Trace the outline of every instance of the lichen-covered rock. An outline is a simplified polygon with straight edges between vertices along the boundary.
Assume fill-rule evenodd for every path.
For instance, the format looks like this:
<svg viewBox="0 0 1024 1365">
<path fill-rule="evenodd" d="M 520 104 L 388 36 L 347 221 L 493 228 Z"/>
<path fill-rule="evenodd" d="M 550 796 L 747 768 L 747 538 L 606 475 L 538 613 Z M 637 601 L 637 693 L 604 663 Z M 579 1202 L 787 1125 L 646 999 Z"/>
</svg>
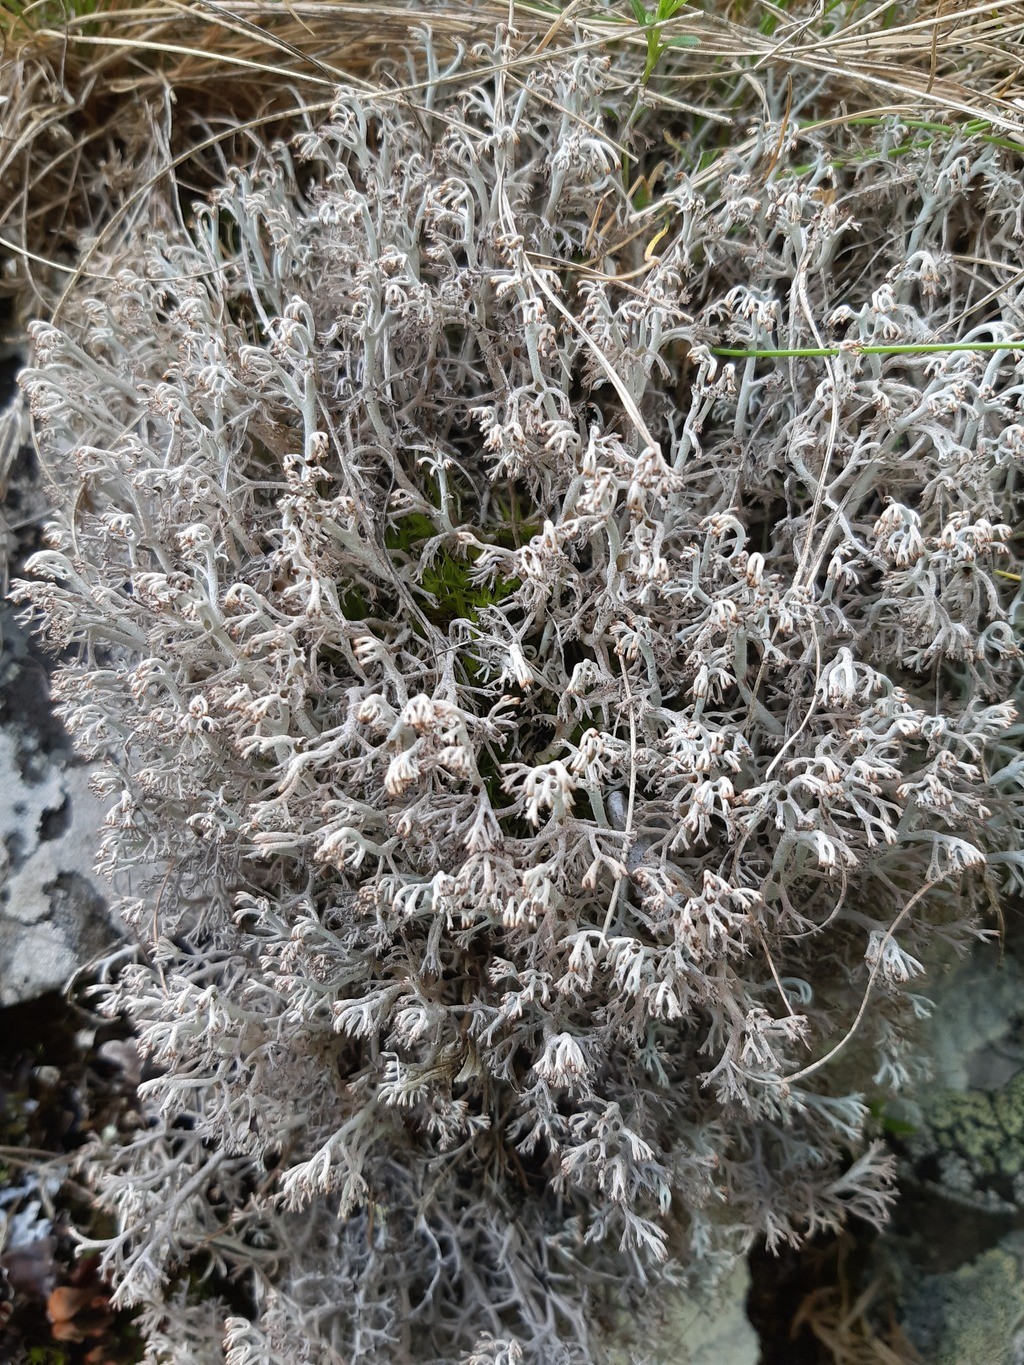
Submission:
<svg viewBox="0 0 1024 1365">
<path fill-rule="evenodd" d="M 910 1152 L 920 1162 L 931 1163 L 944 1191 L 951 1197 L 963 1199 L 994 1211 L 1013 1211 L 1024 1206 L 1024 1075 L 1019 1075 L 1001 1089 L 991 1092 L 977 1090 L 936 1092 L 922 1107 L 923 1121 L 907 1142 Z"/>
<path fill-rule="evenodd" d="M 109 888 L 92 869 L 106 807 L 89 789 L 90 769 L 75 758 L 69 747 L 54 742 L 43 673 L 25 654 L 24 643 L 8 620 L 4 622 L 4 657 L 0 665 L 0 690 L 24 691 L 27 676 L 36 693 L 39 725 L 29 723 L 22 707 L 7 705 L 7 725 L 0 734 L 0 1006 L 9 1006 L 61 988 L 76 971 L 116 941 L 119 935 L 108 910 Z"/>
<path fill-rule="evenodd" d="M 929 1365 L 1019 1365 L 1022 1359 L 1024 1315 L 1024 1279 L 1021 1272 L 1020 1249 L 1008 1238 L 1004 1244 L 985 1252 L 952 1273 L 926 1277 L 917 1286 L 904 1318 L 904 1328 Z"/>
<path fill-rule="evenodd" d="M 982 950 L 938 976 L 933 987 L 934 1011 L 920 1038 L 920 1057 L 931 1069 L 933 1081 L 891 1109 L 904 1126 L 900 1137 L 915 1178 L 945 1197 L 983 1211 L 1012 1214 L 1024 1207 L 1024 1053 L 1020 1041 L 1024 996 L 1018 944 L 1010 943 L 1004 952 Z"/>
</svg>

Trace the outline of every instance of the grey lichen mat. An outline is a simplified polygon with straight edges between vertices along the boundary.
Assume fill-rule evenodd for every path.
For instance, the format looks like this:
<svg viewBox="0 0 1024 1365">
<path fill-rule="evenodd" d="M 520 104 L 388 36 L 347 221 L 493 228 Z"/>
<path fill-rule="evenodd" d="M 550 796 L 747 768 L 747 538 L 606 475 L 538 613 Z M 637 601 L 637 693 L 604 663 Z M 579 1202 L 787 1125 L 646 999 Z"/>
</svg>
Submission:
<svg viewBox="0 0 1024 1365">
<path fill-rule="evenodd" d="M 88 1151 L 88 1174 L 115 1230 L 97 1246 L 121 1302 L 138 1304 L 154 1362 L 592 1362 L 644 1287 L 724 1270 L 756 1239 L 792 1244 L 855 1215 L 880 1223 L 892 1198 L 892 1159 L 871 1136 L 868 1104 L 914 1080 L 913 1035 L 934 940 L 966 944 L 1021 866 L 1017 540 L 1024 324 L 1018 291 L 984 307 L 973 258 L 1021 249 L 1020 165 L 999 141 L 964 127 L 910 139 L 895 117 L 803 130 L 814 96 L 768 81 L 771 116 L 727 144 L 664 137 L 620 66 L 584 47 L 523 61 L 505 33 L 494 48 L 441 68 L 431 44 L 377 89 L 341 88 L 318 126 L 265 154 L 179 218 L 158 216 L 68 295 L 55 322 L 37 325 L 25 387 L 60 506 L 21 593 L 65 657 L 59 695 L 83 752 L 108 760 L 106 860 L 144 950 L 109 986 L 103 1008 L 131 1019 L 150 1065 L 138 1131 Z"/>
</svg>

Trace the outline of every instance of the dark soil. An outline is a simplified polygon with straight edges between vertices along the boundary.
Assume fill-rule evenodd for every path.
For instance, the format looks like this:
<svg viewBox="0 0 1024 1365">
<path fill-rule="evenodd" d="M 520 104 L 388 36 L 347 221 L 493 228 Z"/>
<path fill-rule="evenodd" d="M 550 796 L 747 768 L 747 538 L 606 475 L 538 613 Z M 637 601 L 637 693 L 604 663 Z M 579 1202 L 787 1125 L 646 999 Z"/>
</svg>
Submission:
<svg viewBox="0 0 1024 1365">
<path fill-rule="evenodd" d="M 96 1133 L 111 1126 L 122 1129 L 134 1123 L 135 1055 L 118 1024 L 98 1023 L 54 994 L 0 1012 L 0 1206 L 12 1233 L 0 1258 L 0 1359 L 7 1365 L 128 1365 L 142 1354 L 128 1315 L 114 1313 L 94 1260 L 76 1258 L 76 1233 L 92 1236 L 105 1232 L 88 1193 L 75 1177 L 74 1154 Z"/>
</svg>

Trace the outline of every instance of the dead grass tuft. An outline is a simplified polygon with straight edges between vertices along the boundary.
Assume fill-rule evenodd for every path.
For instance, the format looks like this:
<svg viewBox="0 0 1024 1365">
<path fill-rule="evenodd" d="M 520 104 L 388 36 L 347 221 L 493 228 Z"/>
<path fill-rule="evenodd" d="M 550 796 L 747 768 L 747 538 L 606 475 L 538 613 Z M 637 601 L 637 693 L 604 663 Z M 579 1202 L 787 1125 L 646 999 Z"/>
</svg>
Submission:
<svg viewBox="0 0 1024 1365">
<path fill-rule="evenodd" d="M 75 4 L 6 2 L 0 8 L 3 63 L 0 73 L 0 243 L 20 263 L 6 282 L 22 316 L 48 311 L 59 274 L 70 280 L 89 274 L 88 239 L 111 234 L 156 211 L 150 190 L 172 176 L 179 207 L 220 180 L 228 166 L 248 162 L 258 145 L 302 126 L 326 108 L 337 85 L 374 83 L 381 58 L 398 59 L 415 31 L 429 25 L 443 48 L 469 47 L 511 18 L 519 35 L 510 74 L 585 45 L 611 53 L 610 83 L 635 82 L 647 45 L 627 6 L 573 1 L 566 8 L 492 0 L 471 3 L 376 5 L 344 0 L 256 0 Z M 978 120 L 1024 147 L 1024 5 L 1003 0 L 990 4 L 942 3 L 904 7 L 852 3 L 821 16 L 819 7 L 781 8 L 756 0 L 716 12 L 685 12 L 664 26 L 664 36 L 696 39 L 696 47 L 669 49 L 644 97 L 670 126 L 684 120 L 715 128 L 719 146 L 744 141 L 748 123 L 767 107 L 765 83 L 783 76 L 801 92 L 801 116 L 826 124 L 897 114 L 951 120 Z M 419 76 L 411 71 L 395 94 L 415 102 Z"/>
</svg>

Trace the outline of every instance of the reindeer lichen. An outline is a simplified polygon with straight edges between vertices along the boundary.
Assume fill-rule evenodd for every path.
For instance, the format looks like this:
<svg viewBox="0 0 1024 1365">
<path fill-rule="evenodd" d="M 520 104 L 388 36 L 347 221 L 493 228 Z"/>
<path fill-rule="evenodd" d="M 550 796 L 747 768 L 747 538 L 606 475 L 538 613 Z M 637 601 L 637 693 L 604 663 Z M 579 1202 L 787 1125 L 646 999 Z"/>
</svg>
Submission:
<svg viewBox="0 0 1024 1365">
<path fill-rule="evenodd" d="M 105 866 L 129 885 L 125 911 L 145 949 L 109 986 L 106 1008 L 130 1017 L 151 1067 L 138 1132 L 88 1153 L 89 1174 L 117 1229 L 99 1248 L 121 1303 L 139 1304 L 153 1362 L 596 1362 L 605 1350 L 600 1325 L 653 1280 L 720 1267 L 758 1238 L 792 1244 L 855 1215 L 881 1222 L 892 1198 L 891 1159 L 865 1139 L 865 1089 L 884 1096 L 908 1084 L 930 942 L 976 935 L 995 887 L 1022 882 L 1017 630 L 1024 325 L 1019 292 L 986 314 L 957 244 L 984 201 L 990 254 L 1021 255 L 1020 162 L 985 136 L 955 130 L 888 155 L 892 126 L 801 131 L 801 102 L 766 80 L 764 122 L 697 180 L 681 142 L 660 143 L 632 88 L 587 49 L 507 70 L 504 33 L 481 76 L 426 49 L 427 84 L 416 95 L 341 88 L 323 125 L 231 177 L 184 225 L 146 232 L 65 301 L 59 326 L 38 324 L 24 384 L 64 501 L 20 591 L 67 657 L 58 692 L 82 750 L 109 763 Z M 610 129 L 631 123 L 631 157 L 670 156 L 655 214 L 632 201 Z M 194 1304 L 186 1276 L 199 1262 L 236 1295 Z M 952 330 L 978 350 L 896 353 Z"/>
</svg>

